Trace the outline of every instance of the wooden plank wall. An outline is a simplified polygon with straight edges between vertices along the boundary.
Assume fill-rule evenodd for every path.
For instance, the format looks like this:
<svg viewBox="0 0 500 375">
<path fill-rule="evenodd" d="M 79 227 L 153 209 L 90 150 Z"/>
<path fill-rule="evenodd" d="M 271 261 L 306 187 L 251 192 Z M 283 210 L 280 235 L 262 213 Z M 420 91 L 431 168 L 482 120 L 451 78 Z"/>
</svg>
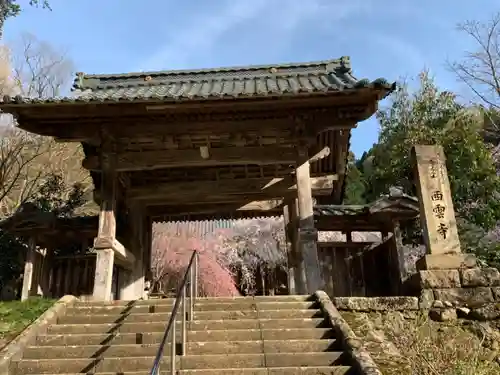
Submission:
<svg viewBox="0 0 500 375">
<path fill-rule="evenodd" d="M 93 292 L 96 262 L 96 254 L 86 254 L 84 255 L 62 256 L 54 258 L 51 263 L 48 285 L 49 294 L 53 298 L 60 298 L 65 295 L 72 295 L 77 297 L 92 296 Z M 115 265 L 113 271 L 113 279 L 112 294 L 114 299 L 119 299 L 119 285 L 122 280 L 120 278 L 124 276 L 121 268 Z"/>
<path fill-rule="evenodd" d="M 92 295 L 93 291 L 96 258 L 95 254 L 88 254 L 77 256 L 67 256 L 55 257 L 52 262 L 52 266 L 50 271 L 49 290 L 52 298 L 61 298 L 62 296 L 70 294 L 78 297 L 84 295 Z"/>
<path fill-rule="evenodd" d="M 351 296 L 369 297 L 372 296 L 386 296 L 397 295 L 400 283 L 393 263 L 398 262 L 394 257 L 395 241 L 391 238 L 386 242 L 368 251 L 362 251 L 362 249 L 333 247 L 329 242 L 318 242 L 318 255 L 322 271 L 322 275 L 325 282 L 325 291 L 330 297 Z"/>
</svg>

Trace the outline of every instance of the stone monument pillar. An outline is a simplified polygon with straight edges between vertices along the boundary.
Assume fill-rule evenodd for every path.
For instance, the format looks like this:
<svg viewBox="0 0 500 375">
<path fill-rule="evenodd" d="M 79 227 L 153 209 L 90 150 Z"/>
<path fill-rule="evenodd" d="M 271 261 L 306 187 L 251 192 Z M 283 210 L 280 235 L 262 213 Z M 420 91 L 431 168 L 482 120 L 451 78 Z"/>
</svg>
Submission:
<svg viewBox="0 0 500 375">
<path fill-rule="evenodd" d="M 442 147 L 438 146 L 417 145 L 412 148 L 411 157 L 416 179 L 416 184 L 420 207 L 420 219 L 423 230 L 423 236 L 428 254 L 417 263 L 417 269 L 456 269 L 464 266 L 475 267 L 475 260 L 473 256 L 462 253 L 458 233 L 451 192 L 446 166 L 446 161 Z"/>
<path fill-rule="evenodd" d="M 421 306 L 431 308 L 435 300 L 446 301 L 456 305 L 462 305 L 475 306 L 500 301 L 500 272 L 495 268 L 477 268 L 475 257 L 471 254 L 463 253 L 460 245 L 450 186 L 446 168 L 446 161 L 442 147 L 435 145 L 428 146 L 418 145 L 412 148 L 411 155 L 420 207 L 420 216 L 427 253 L 423 258 L 417 261 L 417 272 L 412 280 L 415 289 L 420 291 Z"/>
</svg>

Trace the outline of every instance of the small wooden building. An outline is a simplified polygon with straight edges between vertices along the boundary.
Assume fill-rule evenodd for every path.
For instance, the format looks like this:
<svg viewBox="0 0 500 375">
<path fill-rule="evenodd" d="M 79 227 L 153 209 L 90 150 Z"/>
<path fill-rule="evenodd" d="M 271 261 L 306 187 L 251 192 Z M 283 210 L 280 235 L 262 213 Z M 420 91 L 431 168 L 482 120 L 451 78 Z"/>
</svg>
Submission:
<svg viewBox="0 0 500 375">
<path fill-rule="evenodd" d="M 18 254 L 25 264 L 22 291 L 22 299 L 36 295 L 42 295 L 47 297 L 58 298 L 66 294 L 71 294 L 79 296 L 92 295 L 94 279 L 96 254 L 92 252 L 92 243 L 97 233 L 98 217 L 92 213 L 63 217 L 59 217 L 49 212 L 26 209 L 30 205 L 26 205 L 12 216 L 0 223 L 0 228 L 12 234 L 29 245 L 26 254 Z"/>
<path fill-rule="evenodd" d="M 332 241 L 327 235 L 318 242 L 318 254 L 325 286 L 325 291 L 332 296 L 387 296 L 404 294 L 403 282 L 405 269 L 400 225 L 419 216 L 419 207 L 418 200 L 414 197 L 408 196 L 397 191 L 394 191 L 367 205 L 354 206 L 330 205 L 318 205 L 314 207 L 315 224 L 318 231 L 336 231 L 344 234 L 344 239 Z M 358 234 L 358 241 L 354 237 L 354 233 Z M 370 232 L 371 236 L 365 234 Z"/>
<path fill-rule="evenodd" d="M 396 88 L 384 79 L 360 80 L 353 77 L 349 57 L 316 62 L 161 72 L 97 75 L 77 73 L 73 97 L 38 99 L 4 96 L 0 110 L 14 115 L 20 128 L 67 142 L 81 142 L 86 156 L 83 165 L 90 170 L 96 190 L 95 199 L 101 208 L 97 233 L 93 246 L 97 257 L 93 291 L 94 299 L 107 300 L 111 298 L 114 264 L 118 265 L 126 276 L 121 285 L 121 299 L 141 298 L 150 264 L 151 224 L 156 218 L 188 215 L 192 218 L 213 219 L 238 214 L 244 217 L 281 214 L 287 205 L 289 220 L 294 223 L 296 250 L 302 257 L 307 279 L 303 281 L 302 292 L 312 292 L 322 285 L 316 248 L 317 237 L 313 215 L 313 196 L 320 204 L 341 204 L 351 129 L 375 113 L 379 101 Z"/>
</svg>

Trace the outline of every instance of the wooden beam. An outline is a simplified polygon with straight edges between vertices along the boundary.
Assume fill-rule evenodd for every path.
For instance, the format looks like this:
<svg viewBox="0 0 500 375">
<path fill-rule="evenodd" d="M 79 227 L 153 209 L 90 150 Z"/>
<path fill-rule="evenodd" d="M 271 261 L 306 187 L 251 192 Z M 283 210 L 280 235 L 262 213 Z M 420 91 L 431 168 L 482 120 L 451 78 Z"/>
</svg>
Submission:
<svg viewBox="0 0 500 375">
<path fill-rule="evenodd" d="M 372 113 L 366 109 L 372 99 L 368 97 L 361 101 L 359 96 L 353 97 L 342 95 L 335 98 L 335 106 L 332 108 L 332 98 L 323 97 L 311 98 L 313 108 L 308 107 L 306 98 L 296 98 L 299 100 L 273 101 L 266 103 L 266 111 L 262 110 L 262 103 L 253 103 L 253 109 L 251 101 L 245 100 L 242 108 L 236 108 L 237 102 L 231 101 L 223 104 L 219 99 L 216 104 L 221 110 L 221 104 L 225 105 L 230 111 L 225 110 L 204 112 L 199 103 L 174 103 L 176 110 L 145 111 L 144 106 L 138 103 L 128 103 L 127 106 L 109 104 L 105 106 L 88 105 L 44 106 L 38 112 L 32 108 L 23 111 L 19 105 L 7 110 L 11 113 L 17 113 L 19 126 L 23 129 L 46 135 L 75 140 L 89 139 L 97 137 L 103 127 L 107 129 L 117 137 L 136 137 L 148 134 L 160 135 L 165 134 L 186 134 L 198 132 L 209 133 L 214 130 L 234 131 L 243 127 L 250 129 L 261 130 L 272 127 L 289 127 L 289 115 L 306 113 L 314 116 L 324 129 L 346 129 L 354 127 L 356 123 Z M 187 109 L 192 104 L 196 114 Z M 213 102 L 204 104 L 209 107 L 213 107 Z M 272 108 L 278 104 L 281 108 Z M 66 126 L 69 122 L 73 126 Z"/>
<path fill-rule="evenodd" d="M 136 259 L 135 255 L 116 239 L 110 240 L 106 238 L 96 238 L 94 242 L 94 248 L 99 249 L 111 249 L 114 253 L 118 260 L 122 262 L 120 263 L 128 268 L 130 268 L 135 263 Z"/>
<path fill-rule="evenodd" d="M 325 158 L 329 156 L 331 151 L 329 147 L 325 146 L 326 147 L 315 147 L 309 150 L 310 159 L 309 157 L 309 163 L 313 163 Z"/>
<path fill-rule="evenodd" d="M 377 246 L 383 243 L 379 240 L 375 241 L 369 242 L 364 241 L 356 242 L 331 241 L 318 241 L 317 246 L 319 247 L 323 247 L 335 249 L 338 248 L 347 249 L 351 249 L 356 250 L 360 248 L 366 248 L 374 246 Z"/>
<path fill-rule="evenodd" d="M 283 178 L 258 178 L 240 179 L 220 181 L 213 181 L 201 183 L 199 181 L 187 182 L 166 183 L 136 187 L 131 187 L 127 194 L 127 199 L 138 200 L 147 200 L 154 199 L 163 200 L 167 202 L 181 199 L 183 197 L 188 200 L 210 200 L 217 197 L 225 198 L 223 197 L 234 195 L 239 196 L 248 195 L 257 195 L 260 197 L 277 198 L 296 193 L 297 187 L 292 175 Z M 333 183 L 337 178 L 336 174 L 327 176 L 311 178 L 310 184 L 316 195 L 327 195 L 331 194 L 333 187 Z"/>
<path fill-rule="evenodd" d="M 159 206 L 149 206 L 147 209 L 150 216 L 184 216 L 196 214 L 206 214 L 238 212 L 248 212 L 252 211 L 259 212 L 266 212 L 275 210 L 279 212 L 283 203 L 283 199 L 275 199 L 271 200 L 255 201 L 245 203 L 241 202 L 237 202 L 222 204 L 193 204 L 178 206 L 173 205 Z"/>
<path fill-rule="evenodd" d="M 118 153 L 116 167 L 118 171 L 128 171 L 149 170 L 178 167 L 201 167 L 216 166 L 228 164 L 238 165 L 253 164 L 279 164 L 294 163 L 296 158 L 296 151 L 291 147 L 229 147 L 225 148 L 209 148 L 206 152 L 206 157 L 204 157 L 202 149 L 179 150 L 165 150 L 141 152 L 134 152 Z M 82 163 L 83 167 L 90 170 L 100 170 L 101 167 L 98 156 L 87 156 Z"/>
</svg>

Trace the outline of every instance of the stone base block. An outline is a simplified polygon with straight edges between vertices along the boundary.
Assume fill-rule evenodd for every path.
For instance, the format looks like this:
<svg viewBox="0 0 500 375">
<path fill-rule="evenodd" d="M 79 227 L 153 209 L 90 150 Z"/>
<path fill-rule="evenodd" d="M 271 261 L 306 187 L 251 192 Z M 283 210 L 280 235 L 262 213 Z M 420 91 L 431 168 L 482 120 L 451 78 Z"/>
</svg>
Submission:
<svg viewBox="0 0 500 375">
<path fill-rule="evenodd" d="M 417 270 L 431 270 L 454 269 L 471 268 L 476 267 L 477 264 L 475 256 L 471 254 L 457 253 L 451 253 L 447 254 L 427 254 L 423 257 L 419 259 L 416 263 Z"/>
<path fill-rule="evenodd" d="M 500 287 L 495 287 L 491 288 L 493 295 L 493 296 L 495 300 L 496 301 L 500 302 Z"/>
<path fill-rule="evenodd" d="M 472 310 L 468 317 L 476 320 L 483 321 L 496 320 L 500 318 L 500 304 L 496 303 L 491 303 Z"/>
<path fill-rule="evenodd" d="M 454 304 L 459 305 L 466 305 L 470 307 L 480 306 L 494 301 L 493 293 L 491 288 L 485 287 L 478 287 L 474 288 L 461 288 L 439 289 L 434 289 L 434 296 L 435 300 L 448 301 Z"/>
<path fill-rule="evenodd" d="M 454 321 L 457 320 L 457 313 L 456 309 L 452 308 L 446 308 L 442 309 L 434 308 L 430 310 L 429 315 L 430 319 L 440 322 Z"/>
<path fill-rule="evenodd" d="M 461 288 L 460 277 L 459 270 L 444 269 L 442 270 L 426 270 L 417 272 L 413 281 L 414 285 L 418 290 L 427 289 Z"/>
<path fill-rule="evenodd" d="M 434 302 L 434 294 L 433 290 L 429 289 L 425 289 L 421 291 L 419 299 L 419 304 L 420 308 L 425 309 L 430 309 L 432 306 Z"/>
<path fill-rule="evenodd" d="M 471 269 L 464 269 L 460 270 L 461 282 L 463 287 L 485 287 L 489 286 L 494 287 L 500 287 L 500 271 L 495 268 L 473 268 Z"/>
</svg>

